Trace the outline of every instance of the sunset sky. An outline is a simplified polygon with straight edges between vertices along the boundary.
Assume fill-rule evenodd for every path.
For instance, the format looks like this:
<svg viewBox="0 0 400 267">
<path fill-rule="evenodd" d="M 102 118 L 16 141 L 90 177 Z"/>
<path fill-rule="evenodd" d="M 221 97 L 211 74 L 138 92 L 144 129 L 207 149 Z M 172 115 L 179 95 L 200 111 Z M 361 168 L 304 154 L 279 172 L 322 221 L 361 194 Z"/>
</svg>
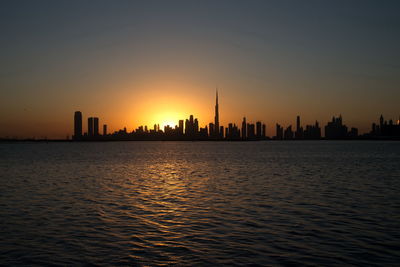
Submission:
<svg viewBox="0 0 400 267">
<path fill-rule="evenodd" d="M 0 137 L 32 137 L 64 138 L 73 133 L 73 114 L 78 110 L 83 113 L 85 132 L 87 116 L 96 116 L 112 131 L 125 127 L 130 131 L 141 125 L 163 124 L 184 119 L 191 114 L 198 118 L 202 127 L 213 120 L 216 86 L 220 94 L 220 120 L 224 126 L 229 122 L 240 123 L 244 115 L 251 122 L 261 120 L 267 124 L 267 135 L 275 135 L 275 122 L 285 126 L 295 123 L 296 114 L 301 116 L 303 125 L 319 121 L 323 126 L 335 115 L 342 114 L 345 124 L 359 128 L 361 133 L 368 131 L 372 122 L 377 121 L 381 113 L 388 119 L 399 119 L 400 110 L 400 1 L 192 1 L 0 1 Z"/>
</svg>

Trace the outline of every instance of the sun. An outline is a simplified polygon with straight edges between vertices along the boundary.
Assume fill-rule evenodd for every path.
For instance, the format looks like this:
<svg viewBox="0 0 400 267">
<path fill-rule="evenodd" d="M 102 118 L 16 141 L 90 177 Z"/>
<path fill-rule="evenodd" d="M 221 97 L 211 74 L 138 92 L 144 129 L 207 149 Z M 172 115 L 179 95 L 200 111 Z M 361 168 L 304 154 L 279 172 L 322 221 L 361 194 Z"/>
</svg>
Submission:
<svg viewBox="0 0 400 267">
<path fill-rule="evenodd" d="M 179 112 L 171 111 L 163 111 L 165 112 L 160 112 L 156 114 L 155 115 L 153 119 L 152 119 L 154 123 L 152 124 L 158 124 L 160 125 L 160 129 L 163 130 L 165 126 L 169 125 L 172 128 L 179 124 L 179 120 L 183 120 L 185 119 L 185 115 Z"/>
<path fill-rule="evenodd" d="M 168 119 L 163 121 L 160 124 L 160 128 L 162 128 L 162 129 L 166 126 L 168 125 L 173 128 L 176 126 L 174 125 L 178 125 L 178 121 L 175 121 L 173 120 Z"/>
</svg>

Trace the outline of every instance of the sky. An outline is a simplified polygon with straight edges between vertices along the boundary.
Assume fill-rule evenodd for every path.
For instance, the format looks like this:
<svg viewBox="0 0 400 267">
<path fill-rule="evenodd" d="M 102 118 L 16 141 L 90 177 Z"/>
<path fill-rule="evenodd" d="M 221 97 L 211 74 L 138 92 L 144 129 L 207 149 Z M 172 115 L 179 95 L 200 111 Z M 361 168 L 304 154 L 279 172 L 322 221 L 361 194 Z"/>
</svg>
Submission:
<svg viewBox="0 0 400 267">
<path fill-rule="evenodd" d="M 200 127 L 214 120 L 215 89 L 219 88 L 220 121 L 224 126 L 231 122 L 239 124 L 244 116 L 251 122 L 262 121 L 267 124 L 267 135 L 274 136 L 276 123 L 286 126 L 295 124 L 296 115 L 301 116 L 303 126 L 319 121 L 323 127 L 334 116 L 342 115 L 345 125 L 358 128 L 361 133 L 369 131 L 372 122 L 377 122 L 381 113 L 385 118 L 397 120 L 400 114 L 400 1 L 339 0 L 335 1 L 254 1 L 45 1 L 15 1 L 0 2 L 0 137 L 64 138 L 73 134 L 73 116 L 75 111 L 81 111 L 85 122 L 87 117 L 95 116 L 112 131 L 125 127 L 130 131 L 141 125 L 176 123 L 192 114 L 199 119 Z"/>
</svg>

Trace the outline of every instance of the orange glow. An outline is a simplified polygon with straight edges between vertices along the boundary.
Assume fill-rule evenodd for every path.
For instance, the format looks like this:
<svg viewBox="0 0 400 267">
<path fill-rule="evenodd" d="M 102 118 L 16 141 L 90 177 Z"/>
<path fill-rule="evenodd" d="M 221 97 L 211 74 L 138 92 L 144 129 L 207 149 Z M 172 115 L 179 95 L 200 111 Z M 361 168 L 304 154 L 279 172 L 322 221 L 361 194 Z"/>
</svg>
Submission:
<svg viewBox="0 0 400 267">
<path fill-rule="evenodd" d="M 107 114 L 114 115 L 104 119 L 110 124 L 111 128 L 116 130 L 122 127 L 126 126 L 129 131 L 131 131 L 142 125 L 147 125 L 151 130 L 155 124 L 159 124 L 160 130 L 164 130 L 164 126 L 168 125 L 173 128 L 179 124 L 179 120 L 186 120 L 191 114 L 199 119 L 201 126 L 205 125 L 213 119 L 214 100 L 214 90 L 210 89 L 203 85 L 195 86 L 183 81 L 176 81 L 165 78 L 137 82 L 134 84 L 127 84 L 120 86 L 126 89 L 121 93 L 118 110 L 114 109 L 107 111 Z"/>
<path fill-rule="evenodd" d="M 160 126 L 160 129 L 164 129 L 165 128 L 163 127 L 168 125 L 173 128 L 176 126 L 174 125 L 178 125 L 179 121 L 185 118 L 185 115 L 181 113 L 172 111 L 165 111 L 165 112 L 154 114 L 153 119 L 154 122 L 153 125 L 157 123 L 158 124 L 159 122 Z"/>
</svg>

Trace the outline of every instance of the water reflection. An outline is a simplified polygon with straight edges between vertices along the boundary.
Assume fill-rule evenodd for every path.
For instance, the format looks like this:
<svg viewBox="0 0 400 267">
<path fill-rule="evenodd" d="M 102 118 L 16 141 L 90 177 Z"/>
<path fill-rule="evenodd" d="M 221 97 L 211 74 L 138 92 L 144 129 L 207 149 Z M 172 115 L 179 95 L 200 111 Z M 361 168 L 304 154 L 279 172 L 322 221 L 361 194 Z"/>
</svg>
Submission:
<svg viewBox="0 0 400 267">
<path fill-rule="evenodd" d="M 400 242 L 396 227 L 400 219 L 397 211 L 400 204 L 400 171 L 397 165 L 400 158 L 399 143 L 359 142 L 350 143 L 322 142 L 276 143 L 183 143 L 130 143 L 68 144 L 31 144 L 0 146 L 0 152 L 5 156 L 0 163 L 1 192 L 0 197 L 0 217 L 0 234 L 4 238 L 0 248 L 3 252 L 0 261 L 8 265 L 23 264 L 47 264 L 74 265 L 88 263 L 100 265 L 137 265 L 177 264 L 182 265 L 247 264 L 309 264 L 313 265 L 352 264 L 360 265 L 372 262 L 391 264 L 399 261 L 399 253 L 392 244 Z"/>
</svg>

